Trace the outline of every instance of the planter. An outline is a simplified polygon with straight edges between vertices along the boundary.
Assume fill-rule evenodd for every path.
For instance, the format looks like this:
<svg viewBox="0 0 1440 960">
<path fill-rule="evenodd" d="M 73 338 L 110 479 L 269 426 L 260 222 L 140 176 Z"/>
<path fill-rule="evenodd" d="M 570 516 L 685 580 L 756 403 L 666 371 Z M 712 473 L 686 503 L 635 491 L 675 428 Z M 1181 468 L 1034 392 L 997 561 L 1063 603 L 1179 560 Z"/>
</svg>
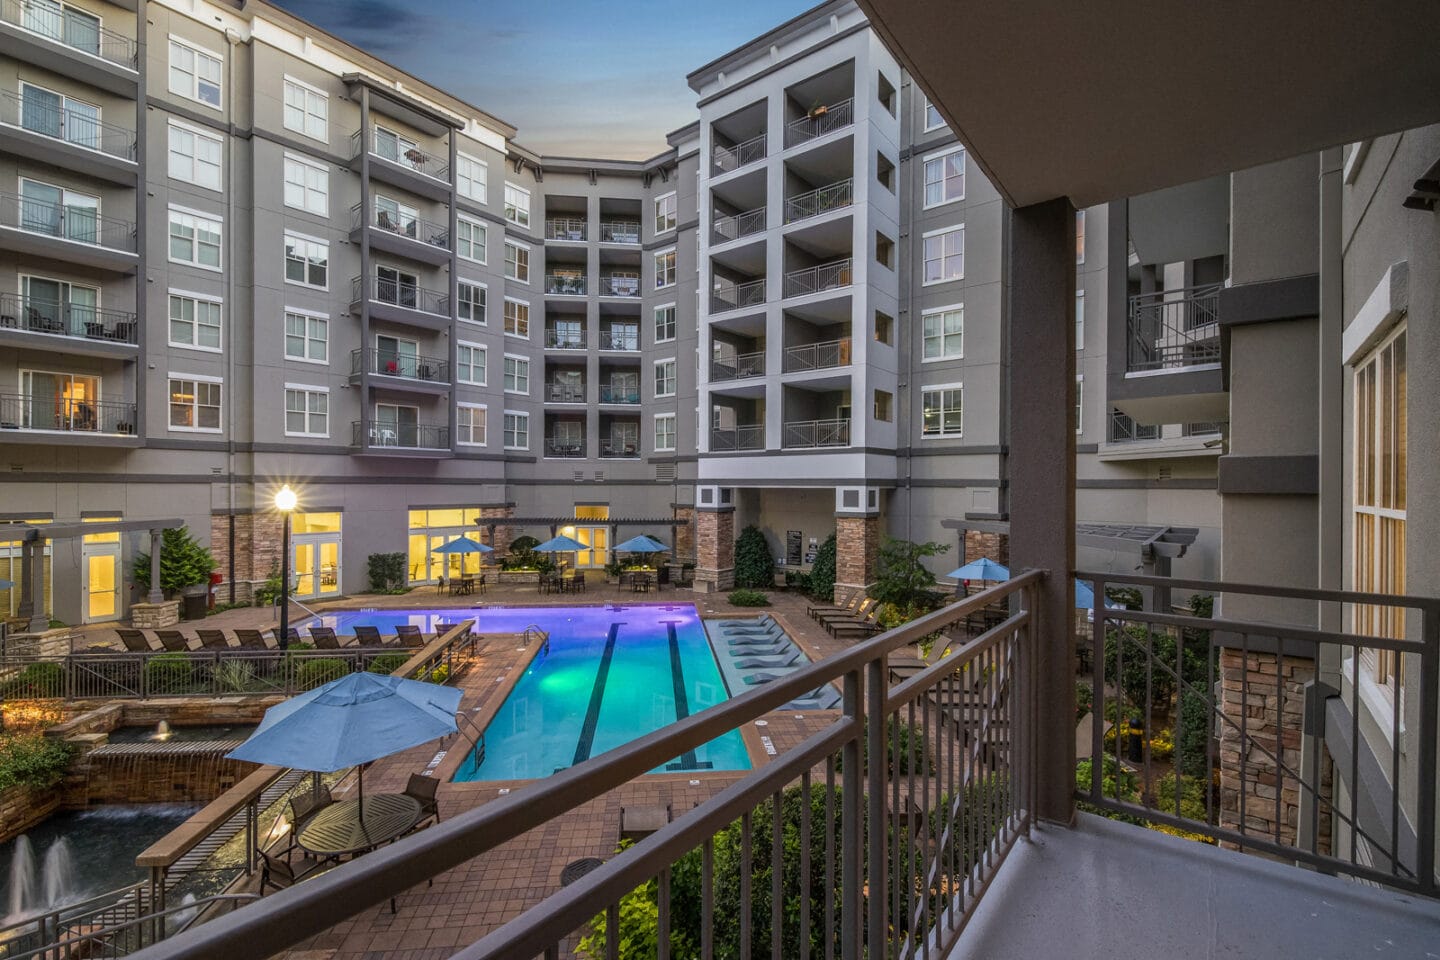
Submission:
<svg viewBox="0 0 1440 960">
<path fill-rule="evenodd" d="M 540 574 L 538 570 L 518 570 L 516 571 L 500 571 L 497 576 L 497 582 L 503 584 L 530 584 L 538 586 Z"/>
</svg>

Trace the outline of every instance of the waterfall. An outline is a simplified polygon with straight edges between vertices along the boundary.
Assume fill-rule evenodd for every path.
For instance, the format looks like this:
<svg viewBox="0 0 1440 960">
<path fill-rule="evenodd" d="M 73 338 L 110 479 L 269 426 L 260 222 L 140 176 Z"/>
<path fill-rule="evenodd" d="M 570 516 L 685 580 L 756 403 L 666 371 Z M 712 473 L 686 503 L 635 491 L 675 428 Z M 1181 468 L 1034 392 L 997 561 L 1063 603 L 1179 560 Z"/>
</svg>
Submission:
<svg viewBox="0 0 1440 960">
<path fill-rule="evenodd" d="M 77 892 L 77 881 L 74 860 L 68 840 L 61 836 L 49 847 L 44 857 L 41 873 L 44 899 L 42 904 L 46 909 L 56 907 L 75 899 Z"/>
<path fill-rule="evenodd" d="M 22 834 L 14 841 L 14 850 L 8 879 L 9 897 L 4 923 L 16 922 L 24 913 L 27 905 L 33 905 L 36 899 L 37 889 L 36 863 L 32 846 L 28 836 Z"/>
<path fill-rule="evenodd" d="M 195 893 L 186 893 L 181 900 L 181 905 L 184 909 L 179 910 L 169 919 L 167 929 L 172 934 L 184 929 L 196 916 L 199 910 L 194 905 L 196 900 Z"/>
</svg>

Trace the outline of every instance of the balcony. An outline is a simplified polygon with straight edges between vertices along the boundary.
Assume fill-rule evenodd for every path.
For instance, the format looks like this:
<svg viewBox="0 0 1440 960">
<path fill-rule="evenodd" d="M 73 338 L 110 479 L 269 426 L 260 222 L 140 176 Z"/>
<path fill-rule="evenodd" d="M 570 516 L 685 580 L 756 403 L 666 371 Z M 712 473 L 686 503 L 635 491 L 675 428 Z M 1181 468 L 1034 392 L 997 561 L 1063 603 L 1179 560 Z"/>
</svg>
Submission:
<svg viewBox="0 0 1440 960">
<path fill-rule="evenodd" d="M 852 259 L 845 259 L 787 272 L 784 277 L 784 297 L 788 298 L 805 296 L 850 286 L 852 282 Z"/>
<path fill-rule="evenodd" d="M 351 303 L 356 304 L 364 298 L 368 300 L 371 318 L 408 324 L 432 330 L 448 329 L 450 325 L 450 301 L 448 294 L 403 282 L 379 277 L 369 278 L 353 277 Z"/>
<path fill-rule="evenodd" d="M 615 325 L 601 328 L 599 349 L 605 351 L 637 352 L 641 349 L 639 331 L 638 326 L 632 325 L 624 326 Z"/>
<path fill-rule="evenodd" d="M 733 215 L 715 217 L 712 228 L 715 243 L 724 243 L 762 232 L 766 225 L 766 211 L 763 206 L 755 209 Z"/>
<path fill-rule="evenodd" d="M 1204 286 L 1133 296 L 1129 300 L 1127 370 L 1132 373 L 1183 369 L 1196 366 L 1219 364 L 1221 359 L 1219 332 L 1219 298 L 1222 284 Z"/>
<path fill-rule="evenodd" d="M 52 349 L 98 356 L 134 356 L 139 337 L 136 316 L 133 312 L 103 309 L 91 305 L 4 293 L 0 297 L 0 341 L 31 348 Z M 40 334 L 32 338 L 25 334 Z"/>
<path fill-rule="evenodd" d="M 362 230 L 368 237 L 371 248 L 437 266 L 446 264 L 450 261 L 451 243 L 448 225 L 413 216 L 393 216 L 389 211 L 376 209 L 367 216 L 362 203 L 352 207 L 352 242 L 359 242 Z"/>
<path fill-rule="evenodd" d="M 135 224 L 129 221 L 100 215 L 94 208 L 54 203 L 8 193 L 0 193 L 0 247 L 18 252 L 43 256 L 73 265 L 82 265 L 123 273 L 133 273 L 137 265 Z"/>
<path fill-rule="evenodd" d="M 632 438 L 612 438 L 601 441 L 599 456 L 603 459 L 637 459 L 641 456 L 639 440 Z"/>
<path fill-rule="evenodd" d="M 584 329 L 577 330 L 551 327 L 545 331 L 545 347 L 549 349 L 580 350 L 586 349 L 586 342 Z"/>
<path fill-rule="evenodd" d="M 588 228 L 587 221 L 582 218 L 547 218 L 545 222 L 545 232 L 544 236 L 546 240 L 570 242 L 586 242 Z"/>
<path fill-rule="evenodd" d="M 0 52 L 51 70 L 77 78 L 87 83 L 133 96 L 137 88 L 138 72 L 138 45 L 134 39 L 100 25 L 99 20 L 83 11 L 55 4 L 51 6 L 28 0 L 0 0 Z"/>
<path fill-rule="evenodd" d="M 17 439 L 11 435 L 11 431 L 61 434 L 77 438 L 96 437 L 133 437 L 136 433 L 136 404 L 127 402 L 73 400 L 58 396 L 39 397 L 0 393 L 0 440 Z"/>
<path fill-rule="evenodd" d="M 641 296 L 639 276 L 617 275 L 602 275 L 599 279 L 599 295 L 605 297 L 639 298 Z"/>
<path fill-rule="evenodd" d="M 585 441 L 583 437 L 547 437 L 544 441 L 544 456 L 548 458 L 571 459 L 585 459 Z"/>
<path fill-rule="evenodd" d="M 601 384 L 599 388 L 599 404 L 637 405 L 641 403 L 640 389 L 638 383 L 611 383 L 609 384 Z"/>
<path fill-rule="evenodd" d="M 764 424 L 751 424 L 749 425 L 738 425 L 732 429 L 712 429 L 710 445 L 711 452 L 721 452 L 763 450 L 765 445 Z"/>
<path fill-rule="evenodd" d="M 712 359 L 711 374 L 711 382 L 716 383 L 762 376 L 765 372 L 765 352 L 761 350 L 747 353 L 717 356 Z"/>
<path fill-rule="evenodd" d="M 368 160 L 369 171 L 372 178 L 434 200 L 448 201 L 451 193 L 451 173 L 448 159 L 415 146 L 391 146 L 382 141 L 376 141 L 374 147 L 367 152 L 362 142 L 363 130 L 357 130 L 351 137 L 351 169 L 359 172 Z"/>
<path fill-rule="evenodd" d="M 786 347 L 784 357 L 784 372 L 791 373 L 847 366 L 851 363 L 851 338 L 847 337 L 833 340 Z"/>
<path fill-rule="evenodd" d="M 351 447 L 362 453 L 384 456 L 403 456 L 416 454 L 447 455 L 450 451 L 450 432 L 447 424 L 439 424 L 352 421 Z"/>
<path fill-rule="evenodd" d="M 848 447 L 850 443 L 850 420 L 848 418 L 789 422 L 783 423 L 782 447 L 787 449 L 796 448 Z"/>
<path fill-rule="evenodd" d="M 766 299 L 766 282 L 764 278 L 739 283 L 717 276 L 713 278 L 711 313 L 717 313 L 764 304 Z"/>
<path fill-rule="evenodd" d="M 850 207 L 853 201 L 852 193 L 853 181 L 848 178 L 786 199 L 784 207 L 784 220 L 787 224 L 818 216 L 839 209 Z"/>
<path fill-rule="evenodd" d="M 1109 423 L 1107 438 L 1109 443 L 1129 443 L 1159 440 L 1161 436 L 1162 426 L 1141 424 L 1125 414 L 1118 411 L 1112 411 Z"/>
<path fill-rule="evenodd" d="M 351 379 L 357 379 L 363 372 L 383 379 L 373 385 L 402 390 L 423 387 L 426 393 L 444 392 L 450 388 L 450 366 L 448 361 L 439 358 L 402 354 L 393 351 L 374 348 L 364 348 L 352 350 Z"/>
<path fill-rule="evenodd" d="M 587 277 L 582 273 L 570 273 L 551 273 L 546 275 L 544 279 L 544 290 L 547 295 L 562 296 L 585 296 L 587 292 Z"/>
<path fill-rule="evenodd" d="M 0 95 L 0 142 L 12 152 L 23 154 L 44 154 L 49 162 L 72 171 L 127 186 L 136 184 L 136 135 L 132 129 L 99 120 L 96 108 L 86 110 L 63 106 L 58 96 L 50 95 L 54 102 L 46 102 L 47 92 L 32 89 L 27 97 L 7 91 Z"/>
<path fill-rule="evenodd" d="M 586 397 L 586 387 L 585 382 L 555 381 L 544 384 L 543 389 L 543 400 L 547 403 L 582 404 L 587 402 Z"/>
<path fill-rule="evenodd" d="M 763 133 L 741 142 L 730 145 L 715 143 L 712 150 L 712 165 L 714 175 L 724 174 L 763 159 L 766 155 L 767 145 L 767 135 Z"/>
<path fill-rule="evenodd" d="M 600 224 L 600 242 L 606 243 L 639 245 L 641 241 L 641 229 L 639 221 L 610 221 L 602 220 Z"/>
<path fill-rule="evenodd" d="M 833 104 L 820 106 L 813 109 L 806 116 L 788 123 L 785 129 L 785 145 L 787 149 L 827 135 L 850 125 L 853 121 L 853 99 L 846 99 Z"/>
</svg>

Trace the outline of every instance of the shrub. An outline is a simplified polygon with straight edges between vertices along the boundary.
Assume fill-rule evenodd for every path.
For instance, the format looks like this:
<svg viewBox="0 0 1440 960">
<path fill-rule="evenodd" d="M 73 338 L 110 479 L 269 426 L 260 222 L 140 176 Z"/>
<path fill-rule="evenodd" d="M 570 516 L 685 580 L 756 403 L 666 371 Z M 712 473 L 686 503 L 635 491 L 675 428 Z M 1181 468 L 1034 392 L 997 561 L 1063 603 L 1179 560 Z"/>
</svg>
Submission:
<svg viewBox="0 0 1440 960">
<path fill-rule="evenodd" d="M 273 606 L 278 602 L 282 591 L 282 578 L 278 567 L 272 567 L 264 584 L 254 589 L 255 605 L 260 607 Z"/>
<path fill-rule="evenodd" d="M 242 692 L 249 689 L 253 683 L 256 675 L 254 663 L 250 660 L 226 658 L 220 661 L 215 669 L 215 676 L 217 683 L 222 690 L 234 692 Z"/>
<path fill-rule="evenodd" d="M 878 602 L 892 604 L 914 617 L 916 611 L 925 612 L 934 608 L 937 598 L 931 590 L 936 582 L 935 575 L 922 563 L 923 559 L 942 555 L 948 551 L 948 545 L 931 542 L 919 544 L 901 539 L 886 537 L 879 548 L 876 564 L 876 581 L 869 594 Z"/>
<path fill-rule="evenodd" d="M 1075 687 L 1076 713 L 1076 722 L 1092 711 L 1094 700 L 1093 692 L 1089 684 L 1076 680 Z"/>
<path fill-rule="evenodd" d="M 176 692 L 188 687 L 193 678 L 193 665 L 188 654 L 181 652 L 171 652 L 155 655 L 149 659 L 145 667 L 146 687 L 153 692 Z"/>
<path fill-rule="evenodd" d="M 405 654 L 394 653 L 392 654 L 382 654 L 373 658 L 368 667 L 368 672 L 385 675 L 391 675 L 411 658 Z"/>
<path fill-rule="evenodd" d="M 922 732 L 910 724 L 902 721 L 893 715 L 888 718 L 885 738 L 888 775 L 891 779 L 912 773 L 925 775 L 935 772 L 934 758 Z M 869 770 L 869 742 L 867 734 L 863 748 L 864 753 L 865 775 Z M 836 770 L 843 770 L 843 754 L 837 759 Z"/>
<path fill-rule="evenodd" d="M 836 575 L 836 535 L 833 531 L 819 547 L 809 575 L 808 591 L 811 596 L 828 602 L 833 598 Z"/>
<path fill-rule="evenodd" d="M 1193 777 L 1204 777 L 1208 766 L 1207 762 L 1211 745 L 1211 709 L 1205 697 L 1198 693 L 1186 691 L 1181 698 L 1178 724 L 1176 728 L 1176 745 L 1180 755 L 1178 763 L 1182 774 Z"/>
<path fill-rule="evenodd" d="M 774 561 L 764 536 L 757 527 L 751 525 L 744 528 L 736 540 L 734 552 L 734 568 L 735 586 L 743 588 L 768 588 L 774 585 Z"/>
<path fill-rule="evenodd" d="M 787 590 L 796 590 L 808 595 L 810 592 L 810 574 L 797 571 L 786 571 L 785 576 L 785 586 Z"/>
<path fill-rule="evenodd" d="M 42 661 L 29 664 L 13 678 L 2 686 L 4 699 L 44 699 L 64 696 L 65 682 L 64 667 L 59 663 Z"/>
<path fill-rule="evenodd" d="M 624 570 L 624 565 L 617 559 L 613 559 L 605 564 L 604 571 L 607 577 L 612 578 L 618 578 Z"/>
<path fill-rule="evenodd" d="M 208 548 L 200 545 L 189 533 L 188 528 L 182 527 L 163 530 L 160 564 L 161 589 L 168 593 L 190 586 L 209 583 L 210 573 L 217 568 L 217 564 Z M 148 553 L 140 553 L 135 557 L 132 579 L 143 588 L 150 588 L 151 560 Z"/>
<path fill-rule="evenodd" d="M 441 664 L 431 670 L 428 678 L 429 682 L 442 685 L 446 683 L 450 676 L 450 668 L 448 664 Z"/>
<path fill-rule="evenodd" d="M 370 592 L 390 592 L 401 588 L 405 585 L 407 557 L 403 552 L 369 554 L 367 566 L 368 586 Z"/>
<path fill-rule="evenodd" d="M 296 672 L 296 685 L 301 691 L 309 690 L 345 676 L 348 672 L 348 665 L 344 660 L 333 658 L 306 659 L 300 664 Z"/>
<path fill-rule="evenodd" d="M 761 591 L 750 589 L 737 589 L 728 594 L 727 599 L 733 606 L 748 607 L 765 607 L 770 605 L 768 595 Z"/>
<path fill-rule="evenodd" d="M 65 773 L 72 755 L 72 747 L 64 741 L 39 734 L 8 735 L 0 734 L 0 790 L 22 785 L 35 789 L 46 789 L 59 783 Z"/>
</svg>

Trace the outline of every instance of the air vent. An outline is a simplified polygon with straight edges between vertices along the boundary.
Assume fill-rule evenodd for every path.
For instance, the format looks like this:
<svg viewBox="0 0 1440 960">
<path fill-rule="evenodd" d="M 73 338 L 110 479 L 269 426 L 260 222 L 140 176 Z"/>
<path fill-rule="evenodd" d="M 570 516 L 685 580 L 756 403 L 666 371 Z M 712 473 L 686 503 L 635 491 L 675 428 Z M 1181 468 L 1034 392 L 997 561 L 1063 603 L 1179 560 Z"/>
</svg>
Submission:
<svg viewBox="0 0 1440 960">
<path fill-rule="evenodd" d="M 604 482 L 605 478 L 605 474 L 604 471 L 594 471 L 594 481 L 599 482 Z"/>
<path fill-rule="evenodd" d="M 583 482 L 585 479 L 585 472 L 582 470 L 575 470 L 574 473 L 574 482 Z"/>
<path fill-rule="evenodd" d="M 673 482 L 676 477 L 676 466 L 672 463 L 664 463 L 655 465 L 655 477 L 657 481 L 664 482 Z"/>
<path fill-rule="evenodd" d="M 1157 479 L 1160 481 L 1168 481 L 1172 479 L 1172 468 L 1168 466 L 1163 466 L 1158 468 L 1158 474 Z"/>
</svg>

